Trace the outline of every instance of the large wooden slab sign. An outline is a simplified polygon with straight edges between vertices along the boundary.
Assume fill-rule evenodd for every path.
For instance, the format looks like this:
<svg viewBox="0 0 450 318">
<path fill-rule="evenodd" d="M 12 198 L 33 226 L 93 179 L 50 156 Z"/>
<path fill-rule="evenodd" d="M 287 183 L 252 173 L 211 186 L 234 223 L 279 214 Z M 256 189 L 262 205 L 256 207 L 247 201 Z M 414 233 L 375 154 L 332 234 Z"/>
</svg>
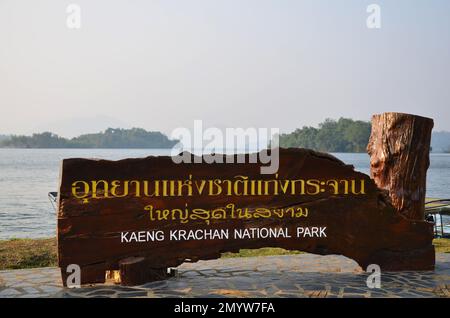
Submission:
<svg viewBox="0 0 450 318">
<path fill-rule="evenodd" d="M 434 268 L 434 254 L 432 224 L 421 220 L 408 220 L 392 206 L 388 193 L 378 188 L 370 177 L 355 170 L 331 155 L 303 149 L 280 149 L 280 165 L 277 175 L 260 175 L 260 163 L 175 164 L 170 157 L 152 157 L 116 161 L 77 159 L 67 159 L 62 162 L 58 218 L 58 238 L 59 262 L 65 284 L 66 268 L 70 263 L 80 265 L 82 283 L 104 282 L 106 270 L 120 270 L 122 283 L 130 285 L 164 277 L 167 268 L 177 266 L 183 262 L 218 258 L 222 252 L 235 252 L 242 248 L 279 247 L 319 254 L 341 254 L 353 259 L 364 268 L 370 264 L 378 264 L 382 270 L 428 270 Z"/>
</svg>

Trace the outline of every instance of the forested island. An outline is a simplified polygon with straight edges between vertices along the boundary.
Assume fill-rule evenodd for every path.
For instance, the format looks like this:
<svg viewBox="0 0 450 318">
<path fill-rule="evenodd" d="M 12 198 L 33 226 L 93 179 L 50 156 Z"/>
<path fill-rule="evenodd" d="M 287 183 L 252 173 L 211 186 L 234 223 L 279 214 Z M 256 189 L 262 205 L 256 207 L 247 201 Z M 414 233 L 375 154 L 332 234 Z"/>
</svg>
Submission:
<svg viewBox="0 0 450 318">
<path fill-rule="evenodd" d="M 362 121 L 345 118 L 340 118 L 339 120 L 327 119 L 318 125 L 318 128 L 307 126 L 296 130 L 291 133 L 280 135 L 280 147 L 296 147 L 313 149 L 318 151 L 327 152 L 350 152 L 355 153 L 362 152 L 366 152 L 366 148 L 370 136 L 371 128 L 371 123 L 368 121 Z M 443 153 L 450 153 L 450 132 L 444 131 L 433 132 L 431 143 L 432 152 Z"/>
<path fill-rule="evenodd" d="M 104 131 L 99 133 L 85 134 L 70 139 L 64 138 L 50 132 L 38 133 L 31 136 L 20 136 L 12 135 L 12 136 L 0 138 L 0 147 L 7 148 L 126 148 L 172 148 L 178 141 L 169 139 L 168 137 L 160 132 L 150 132 L 140 128 L 124 129 L 116 128 L 118 129 L 109 128 Z"/>
<path fill-rule="evenodd" d="M 371 130 L 371 122 L 355 120 L 344 118 L 337 120 L 327 119 L 318 125 L 318 128 L 307 126 L 296 130 L 291 133 L 280 135 L 280 147 L 296 147 L 307 148 L 325 152 L 365 152 L 368 142 Z"/>
</svg>

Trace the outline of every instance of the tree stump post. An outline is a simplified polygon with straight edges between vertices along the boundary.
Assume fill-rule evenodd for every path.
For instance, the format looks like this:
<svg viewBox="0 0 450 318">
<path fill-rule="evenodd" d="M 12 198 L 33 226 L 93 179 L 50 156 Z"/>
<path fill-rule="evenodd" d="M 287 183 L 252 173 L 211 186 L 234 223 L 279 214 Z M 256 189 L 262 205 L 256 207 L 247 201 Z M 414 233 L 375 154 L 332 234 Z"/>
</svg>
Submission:
<svg viewBox="0 0 450 318">
<path fill-rule="evenodd" d="M 367 149 L 370 156 L 371 175 L 378 187 L 388 191 L 393 205 L 399 213 L 410 219 L 419 220 L 424 220 L 426 187 L 426 175 L 429 164 L 429 157 L 431 137 L 431 132 L 434 124 L 432 119 L 409 114 L 397 113 L 385 113 L 372 116 L 372 130 Z"/>
</svg>

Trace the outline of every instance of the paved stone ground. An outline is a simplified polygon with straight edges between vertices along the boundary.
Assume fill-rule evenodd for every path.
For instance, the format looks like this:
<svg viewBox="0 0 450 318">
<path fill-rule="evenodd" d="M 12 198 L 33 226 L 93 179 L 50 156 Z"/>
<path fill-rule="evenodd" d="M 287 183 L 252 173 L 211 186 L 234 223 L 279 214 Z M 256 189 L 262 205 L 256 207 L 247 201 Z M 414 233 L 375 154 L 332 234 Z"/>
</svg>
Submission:
<svg viewBox="0 0 450 318">
<path fill-rule="evenodd" d="M 0 271 L 0 297 L 340 297 L 450 297 L 450 254 L 437 254 L 436 271 L 414 272 L 390 272 L 382 273 L 380 289 L 369 289 L 366 285 L 367 274 L 353 261 L 341 256 L 320 256 L 309 254 L 298 255 L 240 258 L 223 259 L 184 264 L 177 268 L 176 276 L 166 280 L 133 287 L 123 287 L 112 284 L 93 285 L 77 289 L 61 288 L 59 269 L 55 268 L 45 268 L 24 270 Z"/>
</svg>

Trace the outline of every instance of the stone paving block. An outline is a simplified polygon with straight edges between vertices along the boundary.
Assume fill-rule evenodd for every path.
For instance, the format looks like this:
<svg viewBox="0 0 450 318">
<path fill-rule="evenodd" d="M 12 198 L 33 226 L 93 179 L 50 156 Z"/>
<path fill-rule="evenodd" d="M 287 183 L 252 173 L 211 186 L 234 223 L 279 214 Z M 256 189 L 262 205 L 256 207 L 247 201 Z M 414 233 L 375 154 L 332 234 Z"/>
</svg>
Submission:
<svg viewBox="0 0 450 318">
<path fill-rule="evenodd" d="M 347 293 L 364 294 L 371 291 L 370 290 L 369 288 L 361 288 L 349 287 L 345 287 L 344 289 L 344 293 Z"/>
<path fill-rule="evenodd" d="M 133 291 L 135 292 L 130 292 L 118 293 L 117 296 L 119 298 L 130 298 L 139 297 L 143 297 L 147 296 L 147 292 L 145 291 Z"/>
<path fill-rule="evenodd" d="M 5 288 L 7 289 L 0 290 L 0 297 L 9 297 L 21 295 L 23 294 L 19 291 L 15 289 L 11 288 Z"/>
<path fill-rule="evenodd" d="M 116 294 L 118 292 L 114 290 L 101 289 L 99 290 L 95 290 L 86 294 L 89 296 L 111 296 Z"/>
<path fill-rule="evenodd" d="M 22 290 L 27 294 L 38 294 L 42 292 L 37 289 L 38 288 L 31 287 L 23 287 Z"/>
<path fill-rule="evenodd" d="M 62 288 L 63 287 L 57 287 L 49 285 L 39 285 L 38 288 L 44 292 L 47 293 L 52 294 L 50 293 L 55 293 L 59 292 Z"/>
<path fill-rule="evenodd" d="M 368 298 L 368 295 L 367 294 L 363 294 L 349 293 L 344 293 L 343 296 L 343 298 Z"/>
<path fill-rule="evenodd" d="M 144 289 L 161 288 L 167 286 L 168 282 L 169 281 L 158 281 L 154 282 L 150 282 L 140 286 L 138 286 Z"/>
<path fill-rule="evenodd" d="M 197 277 L 201 276 L 200 272 L 192 270 L 188 270 L 190 271 L 185 271 L 180 273 L 179 276 L 180 277 L 185 277 L 183 278 L 192 277 Z"/>
</svg>

